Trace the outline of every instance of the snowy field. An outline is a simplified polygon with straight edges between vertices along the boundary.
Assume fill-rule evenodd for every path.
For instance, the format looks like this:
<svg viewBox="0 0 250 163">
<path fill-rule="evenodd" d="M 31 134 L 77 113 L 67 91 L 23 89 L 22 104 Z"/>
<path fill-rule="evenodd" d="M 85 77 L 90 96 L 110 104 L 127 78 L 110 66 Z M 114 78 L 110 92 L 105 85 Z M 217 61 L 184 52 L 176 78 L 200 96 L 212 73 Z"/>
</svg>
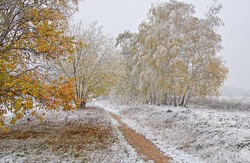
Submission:
<svg viewBox="0 0 250 163">
<path fill-rule="evenodd" d="M 175 162 L 182 163 L 197 163 L 201 162 L 218 163 L 249 163 L 250 157 L 250 114 L 249 110 L 215 109 L 211 109 L 204 107 L 186 108 L 176 107 L 141 105 L 134 106 L 130 105 L 118 105 L 104 100 L 102 101 L 94 101 L 88 109 L 71 112 L 61 112 L 51 111 L 47 112 L 42 123 L 33 117 L 28 117 L 32 120 L 28 122 L 26 117 L 11 128 L 10 133 L 0 133 L 0 162 L 104 162 L 108 163 L 119 162 L 129 163 L 140 162 L 144 162 L 136 152 L 126 141 L 123 135 L 118 129 L 116 121 L 109 116 L 105 110 L 98 108 L 92 106 L 95 105 L 102 107 L 108 111 L 121 115 L 124 123 L 153 142 L 160 149 Z"/>
<path fill-rule="evenodd" d="M 116 126 L 116 124 L 103 109 L 92 107 L 88 109 L 71 112 L 59 112 L 51 111 L 47 113 L 43 122 L 41 123 L 33 117 L 30 117 L 31 121 L 27 121 L 27 117 L 17 124 L 11 127 L 10 133 L 0 133 L 0 162 L 27 162 L 31 163 L 36 162 L 104 162 L 108 163 L 113 162 L 122 162 L 126 163 L 135 162 L 144 162 L 137 154 L 133 148 L 125 141 L 123 136 Z"/>
<path fill-rule="evenodd" d="M 231 163 L 250 163 L 250 111 L 244 110 L 239 111 L 235 110 L 217 109 L 211 109 L 203 107 L 201 108 L 198 107 L 189 109 L 163 106 L 162 107 L 156 106 L 150 106 L 146 105 L 142 106 L 122 105 L 116 105 L 107 101 L 95 101 L 94 104 L 102 107 L 109 111 L 119 114 L 123 117 L 123 120 L 126 124 L 140 133 L 157 145 L 164 153 L 172 157 L 172 162 L 187 162 L 194 163 L 199 162 L 220 163 L 224 162 Z"/>
<path fill-rule="evenodd" d="M 223 96 L 218 97 L 220 98 L 216 97 L 208 98 L 202 100 L 202 99 L 193 100 L 194 103 L 198 103 L 205 106 L 208 106 L 213 109 L 222 110 L 222 109 L 230 111 L 250 111 L 250 97 L 235 97 Z"/>
</svg>

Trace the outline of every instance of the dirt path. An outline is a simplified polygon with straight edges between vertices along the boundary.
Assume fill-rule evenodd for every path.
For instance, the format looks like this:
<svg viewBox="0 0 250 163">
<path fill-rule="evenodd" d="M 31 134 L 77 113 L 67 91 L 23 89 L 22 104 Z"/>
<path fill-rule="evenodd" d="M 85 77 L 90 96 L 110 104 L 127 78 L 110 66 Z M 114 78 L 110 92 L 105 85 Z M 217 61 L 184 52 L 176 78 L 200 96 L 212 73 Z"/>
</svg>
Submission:
<svg viewBox="0 0 250 163">
<path fill-rule="evenodd" d="M 148 140 L 143 136 L 137 133 L 132 129 L 130 128 L 125 124 L 121 121 L 121 117 L 113 113 L 109 112 L 110 115 L 120 124 L 119 129 L 124 135 L 127 141 L 132 147 L 136 149 L 136 150 L 145 161 L 152 160 L 156 163 L 168 163 L 170 159 L 161 152 L 153 143 Z"/>
</svg>

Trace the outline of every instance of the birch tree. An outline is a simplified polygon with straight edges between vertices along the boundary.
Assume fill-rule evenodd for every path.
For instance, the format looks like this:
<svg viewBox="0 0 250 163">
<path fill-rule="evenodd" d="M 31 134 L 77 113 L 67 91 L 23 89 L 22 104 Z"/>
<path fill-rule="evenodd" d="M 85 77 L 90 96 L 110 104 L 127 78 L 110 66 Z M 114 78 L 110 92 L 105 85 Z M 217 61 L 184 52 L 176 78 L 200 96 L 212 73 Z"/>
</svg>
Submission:
<svg viewBox="0 0 250 163">
<path fill-rule="evenodd" d="M 73 88 L 76 95 L 77 99 L 80 104 L 79 108 L 85 108 L 86 102 L 87 102 L 101 95 L 108 93 L 113 85 L 115 85 L 117 81 L 118 66 L 118 62 L 119 58 L 117 50 L 115 48 L 114 41 L 109 37 L 103 34 L 102 27 L 97 26 L 97 23 L 93 23 L 86 27 L 80 22 L 72 27 L 70 31 L 70 35 L 76 39 L 77 43 L 73 55 L 69 54 L 67 58 L 63 57 L 58 59 L 56 63 L 57 70 L 59 74 L 63 74 L 65 78 L 72 78 L 74 84 Z"/>
<path fill-rule="evenodd" d="M 222 58 L 216 54 L 221 50 L 221 37 L 217 32 L 217 28 L 223 24 L 218 15 L 222 5 L 213 5 L 205 15 L 205 18 L 199 18 L 195 16 L 195 11 L 193 5 L 172 0 L 170 2 L 153 4 L 148 14 L 148 19 L 139 25 L 139 31 L 136 35 L 136 46 L 130 46 L 128 47 L 137 53 L 131 54 L 134 58 L 138 58 L 131 64 L 136 65 L 130 75 L 137 79 L 139 91 L 137 91 L 137 95 L 144 99 L 144 102 L 154 104 L 161 104 L 185 106 L 190 97 L 213 95 L 217 95 L 219 87 L 222 85 L 227 76 L 228 70 L 225 66 Z M 123 50 L 122 52 L 125 57 L 126 55 Z"/>
<path fill-rule="evenodd" d="M 130 96 L 130 100 L 135 101 L 141 101 L 140 97 L 138 93 L 140 91 L 139 87 L 139 83 L 138 76 L 140 73 L 141 69 L 141 65 L 139 61 L 138 55 L 138 51 L 137 34 L 133 33 L 130 32 L 130 31 L 126 31 L 122 33 L 116 38 L 116 46 L 118 46 L 121 50 L 122 57 L 122 61 L 120 64 L 120 72 L 121 78 L 119 82 L 118 87 L 116 87 L 116 95 L 122 96 L 123 99 Z"/>
</svg>

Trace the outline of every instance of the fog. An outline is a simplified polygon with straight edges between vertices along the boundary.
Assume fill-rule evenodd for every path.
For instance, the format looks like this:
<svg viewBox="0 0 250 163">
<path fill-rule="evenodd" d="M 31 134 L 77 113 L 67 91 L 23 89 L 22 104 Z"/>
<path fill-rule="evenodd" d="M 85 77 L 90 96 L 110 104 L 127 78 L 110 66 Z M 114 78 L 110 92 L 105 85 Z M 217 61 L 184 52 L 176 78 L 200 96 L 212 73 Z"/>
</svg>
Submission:
<svg viewBox="0 0 250 163">
<path fill-rule="evenodd" d="M 222 36 L 223 42 L 222 44 L 224 49 L 220 53 L 229 68 L 229 77 L 225 82 L 225 86 L 230 86 L 247 89 L 250 89 L 250 73 L 248 72 L 250 69 L 250 57 L 249 53 L 250 49 L 250 12 L 249 8 L 250 4 L 250 0 L 242 0 L 238 1 L 232 0 L 219 0 L 223 7 L 220 16 L 225 25 L 219 29 L 219 32 Z M 141 21 L 147 19 L 147 13 L 152 3 L 159 2 L 164 2 L 166 1 L 146 0 L 108 0 L 104 1 L 96 0 L 85 0 L 80 2 L 79 11 L 75 16 L 76 21 L 82 20 L 86 25 L 97 20 L 99 25 L 103 26 L 103 30 L 105 33 L 114 37 L 125 30 L 129 30 L 133 32 L 137 32 L 137 28 Z M 181 0 L 184 2 L 195 4 L 196 15 L 200 17 L 207 11 L 207 7 L 214 3 L 212 0 L 203 1 L 199 0 Z"/>
</svg>

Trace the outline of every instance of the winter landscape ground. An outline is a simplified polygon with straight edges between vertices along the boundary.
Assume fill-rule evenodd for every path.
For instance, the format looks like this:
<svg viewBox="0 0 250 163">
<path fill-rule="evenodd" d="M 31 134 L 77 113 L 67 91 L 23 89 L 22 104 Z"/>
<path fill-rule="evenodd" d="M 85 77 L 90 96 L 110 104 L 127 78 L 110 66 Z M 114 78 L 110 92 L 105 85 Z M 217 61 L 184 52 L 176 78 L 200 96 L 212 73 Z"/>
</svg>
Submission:
<svg viewBox="0 0 250 163">
<path fill-rule="evenodd" d="M 0 149 L 0 162 L 175 162 L 192 163 L 207 162 L 219 163 L 224 162 L 233 163 L 238 162 L 247 163 L 250 159 L 250 115 L 249 110 L 226 109 L 222 108 L 213 109 L 203 106 L 192 105 L 192 108 L 164 106 L 142 105 L 131 105 L 117 104 L 108 100 L 94 100 L 86 110 L 80 110 L 72 112 L 61 112 L 51 111 L 47 112 L 43 123 L 33 117 L 26 116 L 14 126 L 10 126 L 10 131 L 1 134 Z M 139 142 L 138 138 L 132 138 L 128 137 L 128 133 L 122 129 L 121 125 L 126 125 L 124 126 L 156 147 L 156 157 L 161 158 L 157 154 L 162 153 L 166 159 L 156 159 L 152 158 L 146 153 L 141 152 L 140 148 L 151 149 L 143 143 L 137 143 L 145 146 L 138 146 L 133 143 L 133 139 Z"/>
<path fill-rule="evenodd" d="M 142 158 L 138 156 L 136 152 L 125 140 L 123 136 L 117 127 L 115 122 L 110 117 L 103 109 L 94 107 L 89 107 L 85 110 L 81 110 L 73 112 L 47 112 L 44 122 L 40 123 L 37 119 L 31 119 L 31 121 L 27 121 L 25 116 L 23 121 L 14 126 L 11 126 L 10 132 L 5 133 L 1 133 L 0 140 L 0 162 L 143 162 Z"/>
<path fill-rule="evenodd" d="M 193 106 L 193 108 L 180 108 L 164 106 L 154 106 L 146 105 L 142 106 L 122 105 L 113 105 L 112 103 L 105 101 L 98 101 L 96 104 L 110 111 L 120 115 L 123 117 L 123 122 L 151 141 L 168 156 L 172 158 L 172 162 L 219 162 L 217 163 L 224 162 L 244 162 L 246 163 L 250 161 L 250 115 L 249 110 L 244 110 L 238 111 L 234 109 L 229 110 L 220 108 L 214 109 L 206 107 L 201 107 Z"/>
</svg>

